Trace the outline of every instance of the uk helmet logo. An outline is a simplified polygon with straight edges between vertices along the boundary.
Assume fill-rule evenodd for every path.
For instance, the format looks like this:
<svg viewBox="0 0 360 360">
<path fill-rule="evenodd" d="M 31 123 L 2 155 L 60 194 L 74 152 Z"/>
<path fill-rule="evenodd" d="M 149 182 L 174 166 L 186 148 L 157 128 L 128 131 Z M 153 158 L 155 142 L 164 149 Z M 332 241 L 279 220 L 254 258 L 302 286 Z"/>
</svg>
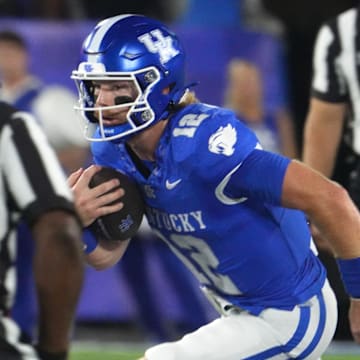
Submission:
<svg viewBox="0 0 360 360">
<path fill-rule="evenodd" d="M 176 56 L 179 52 L 173 45 L 173 39 L 169 36 L 164 36 L 160 29 L 155 29 L 138 37 L 139 41 L 144 44 L 148 51 L 155 54 L 158 53 L 160 57 L 160 62 L 163 64 L 167 63 L 171 59 Z"/>
</svg>

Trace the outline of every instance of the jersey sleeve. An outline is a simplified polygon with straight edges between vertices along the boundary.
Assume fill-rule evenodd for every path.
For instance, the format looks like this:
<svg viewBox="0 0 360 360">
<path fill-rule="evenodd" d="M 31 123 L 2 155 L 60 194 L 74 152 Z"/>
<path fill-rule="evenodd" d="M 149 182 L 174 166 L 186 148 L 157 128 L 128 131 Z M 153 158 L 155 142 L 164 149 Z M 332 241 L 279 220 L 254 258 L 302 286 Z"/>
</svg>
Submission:
<svg viewBox="0 0 360 360">
<path fill-rule="evenodd" d="M 313 75 L 311 93 L 312 97 L 329 102 L 336 103 L 347 101 L 347 90 L 346 81 L 339 60 L 341 53 L 341 44 L 338 25 L 338 18 L 335 18 L 322 26 L 319 31 L 315 42 L 313 60 Z"/>
<path fill-rule="evenodd" d="M 9 121 L 2 125 L 0 143 L 0 165 L 2 169 L 4 182 L 9 202 L 17 211 L 20 211 L 23 217 L 30 225 L 36 221 L 44 212 L 61 209 L 67 211 L 75 213 L 71 191 L 67 183 L 65 175 L 59 163 L 55 153 L 49 144 L 46 137 L 35 120 L 30 114 L 21 112 L 16 112 L 11 115 L 8 112 Z M 0 107 L 0 114 L 5 115 L 6 108 Z"/>
<path fill-rule="evenodd" d="M 254 149 L 247 157 L 231 174 L 231 176 L 223 193 L 231 198 L 246 197 L 252 198 L 274 205 L 281 205 L 281 199 L 283 182 L 287 168 L 291 160 L 281 155 L 258 149 Z"/>
</svg>

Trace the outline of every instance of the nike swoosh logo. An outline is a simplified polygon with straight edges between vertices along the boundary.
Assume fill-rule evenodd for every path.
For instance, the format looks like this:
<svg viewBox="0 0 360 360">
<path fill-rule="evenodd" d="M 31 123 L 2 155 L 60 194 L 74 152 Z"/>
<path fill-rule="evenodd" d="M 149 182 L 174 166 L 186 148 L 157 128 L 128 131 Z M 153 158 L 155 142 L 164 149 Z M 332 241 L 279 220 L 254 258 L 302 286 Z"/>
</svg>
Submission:
<svg viewBox="0 0 360 360">
<path fill-rule="evenodd" d="M 178 180 L 171 182 L 168 180 L 167 179 L 165 185 L 168 190 L 171 190 L 175 188 L 182 180 L 183 179 L 178 179 Z"/>
<path fill-rule="evenodd" d="M 247 197 L 235 198 L 231 198 L 224 194 L 224 192 L 225 188 L 230 180 L 231 176 L 242 164 L 243 163 L 240 163 L 232 170 L 226 175 L 216 188 L 215 190 L 215 194 L 218 200 L 224 204 L 227 205 L 232 205 L 241 203 L 247 200 Z"/>
</svg>

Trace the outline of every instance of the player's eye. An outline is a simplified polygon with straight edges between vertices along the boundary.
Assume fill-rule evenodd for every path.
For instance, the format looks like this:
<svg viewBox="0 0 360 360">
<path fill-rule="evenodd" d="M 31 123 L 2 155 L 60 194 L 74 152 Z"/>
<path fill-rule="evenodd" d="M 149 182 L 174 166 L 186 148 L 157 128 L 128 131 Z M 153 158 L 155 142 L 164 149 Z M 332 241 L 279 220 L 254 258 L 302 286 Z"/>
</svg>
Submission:
<svg viewBox="0 0 360 360">
<path fill-rule="evenodd" d="M 112 91 L 118 91 L 125 88 L 123 87 L 125 86 L 117 85 L 113 85 L 111 88 Z"/>
</svg>

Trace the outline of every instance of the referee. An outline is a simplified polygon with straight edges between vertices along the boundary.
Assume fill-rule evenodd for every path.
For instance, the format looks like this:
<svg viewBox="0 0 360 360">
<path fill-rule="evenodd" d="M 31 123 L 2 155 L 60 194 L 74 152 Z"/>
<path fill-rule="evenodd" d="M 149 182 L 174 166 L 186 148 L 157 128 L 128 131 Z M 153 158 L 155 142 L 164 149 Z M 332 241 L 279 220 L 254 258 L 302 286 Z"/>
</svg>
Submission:
<svg viewBox="0 0 360 360">
<path fill-rule="evenodd" d="M 32 116 L 26 113 L 17 111 L 7 104 L 0 102 L 0 359 L 20 360 L 24 359 L 61 360 L 67 359 L 71 329 L 82 283 L 83 273 L 83 265 L 81 245 L 81 229 L 74 210 L 71 193 L 62 170 L 54 152 L 49 145 L 45 136 Z M 21 218 L 27 222 L 32 231 L 35 242 L 35 254 L 33 268 L 36 285 L 39 313 L 37 345 L 26 343 L 17 325 L 11 318 L 11 308 L 16 289 L 15 279 L 16 227 Z"/>
<path fill-rule="evenodd" d="M 313 59 L 313 70 L 312 89 L 309 110 L 305 123 L 303 157 L 304 162 L 343 185 L 349 192 L 356 205 L 360 208 L 360 31 L 360 15 L 359 8 L 351 8 L 325 23 L 319 30 L 315 44 Z M 316 235 L 316 229 L 312 230 L 320 252 L 320 256 L 327 267 L 329 277 L 338 299 L 339 313 L 339 323 L 336 335 L 339 338 L 351 338 L 347 317 L 348 298 L 340 281 L 334 259 L 329 254 L 330 250 L 324 240 Z"/>
</svg>

